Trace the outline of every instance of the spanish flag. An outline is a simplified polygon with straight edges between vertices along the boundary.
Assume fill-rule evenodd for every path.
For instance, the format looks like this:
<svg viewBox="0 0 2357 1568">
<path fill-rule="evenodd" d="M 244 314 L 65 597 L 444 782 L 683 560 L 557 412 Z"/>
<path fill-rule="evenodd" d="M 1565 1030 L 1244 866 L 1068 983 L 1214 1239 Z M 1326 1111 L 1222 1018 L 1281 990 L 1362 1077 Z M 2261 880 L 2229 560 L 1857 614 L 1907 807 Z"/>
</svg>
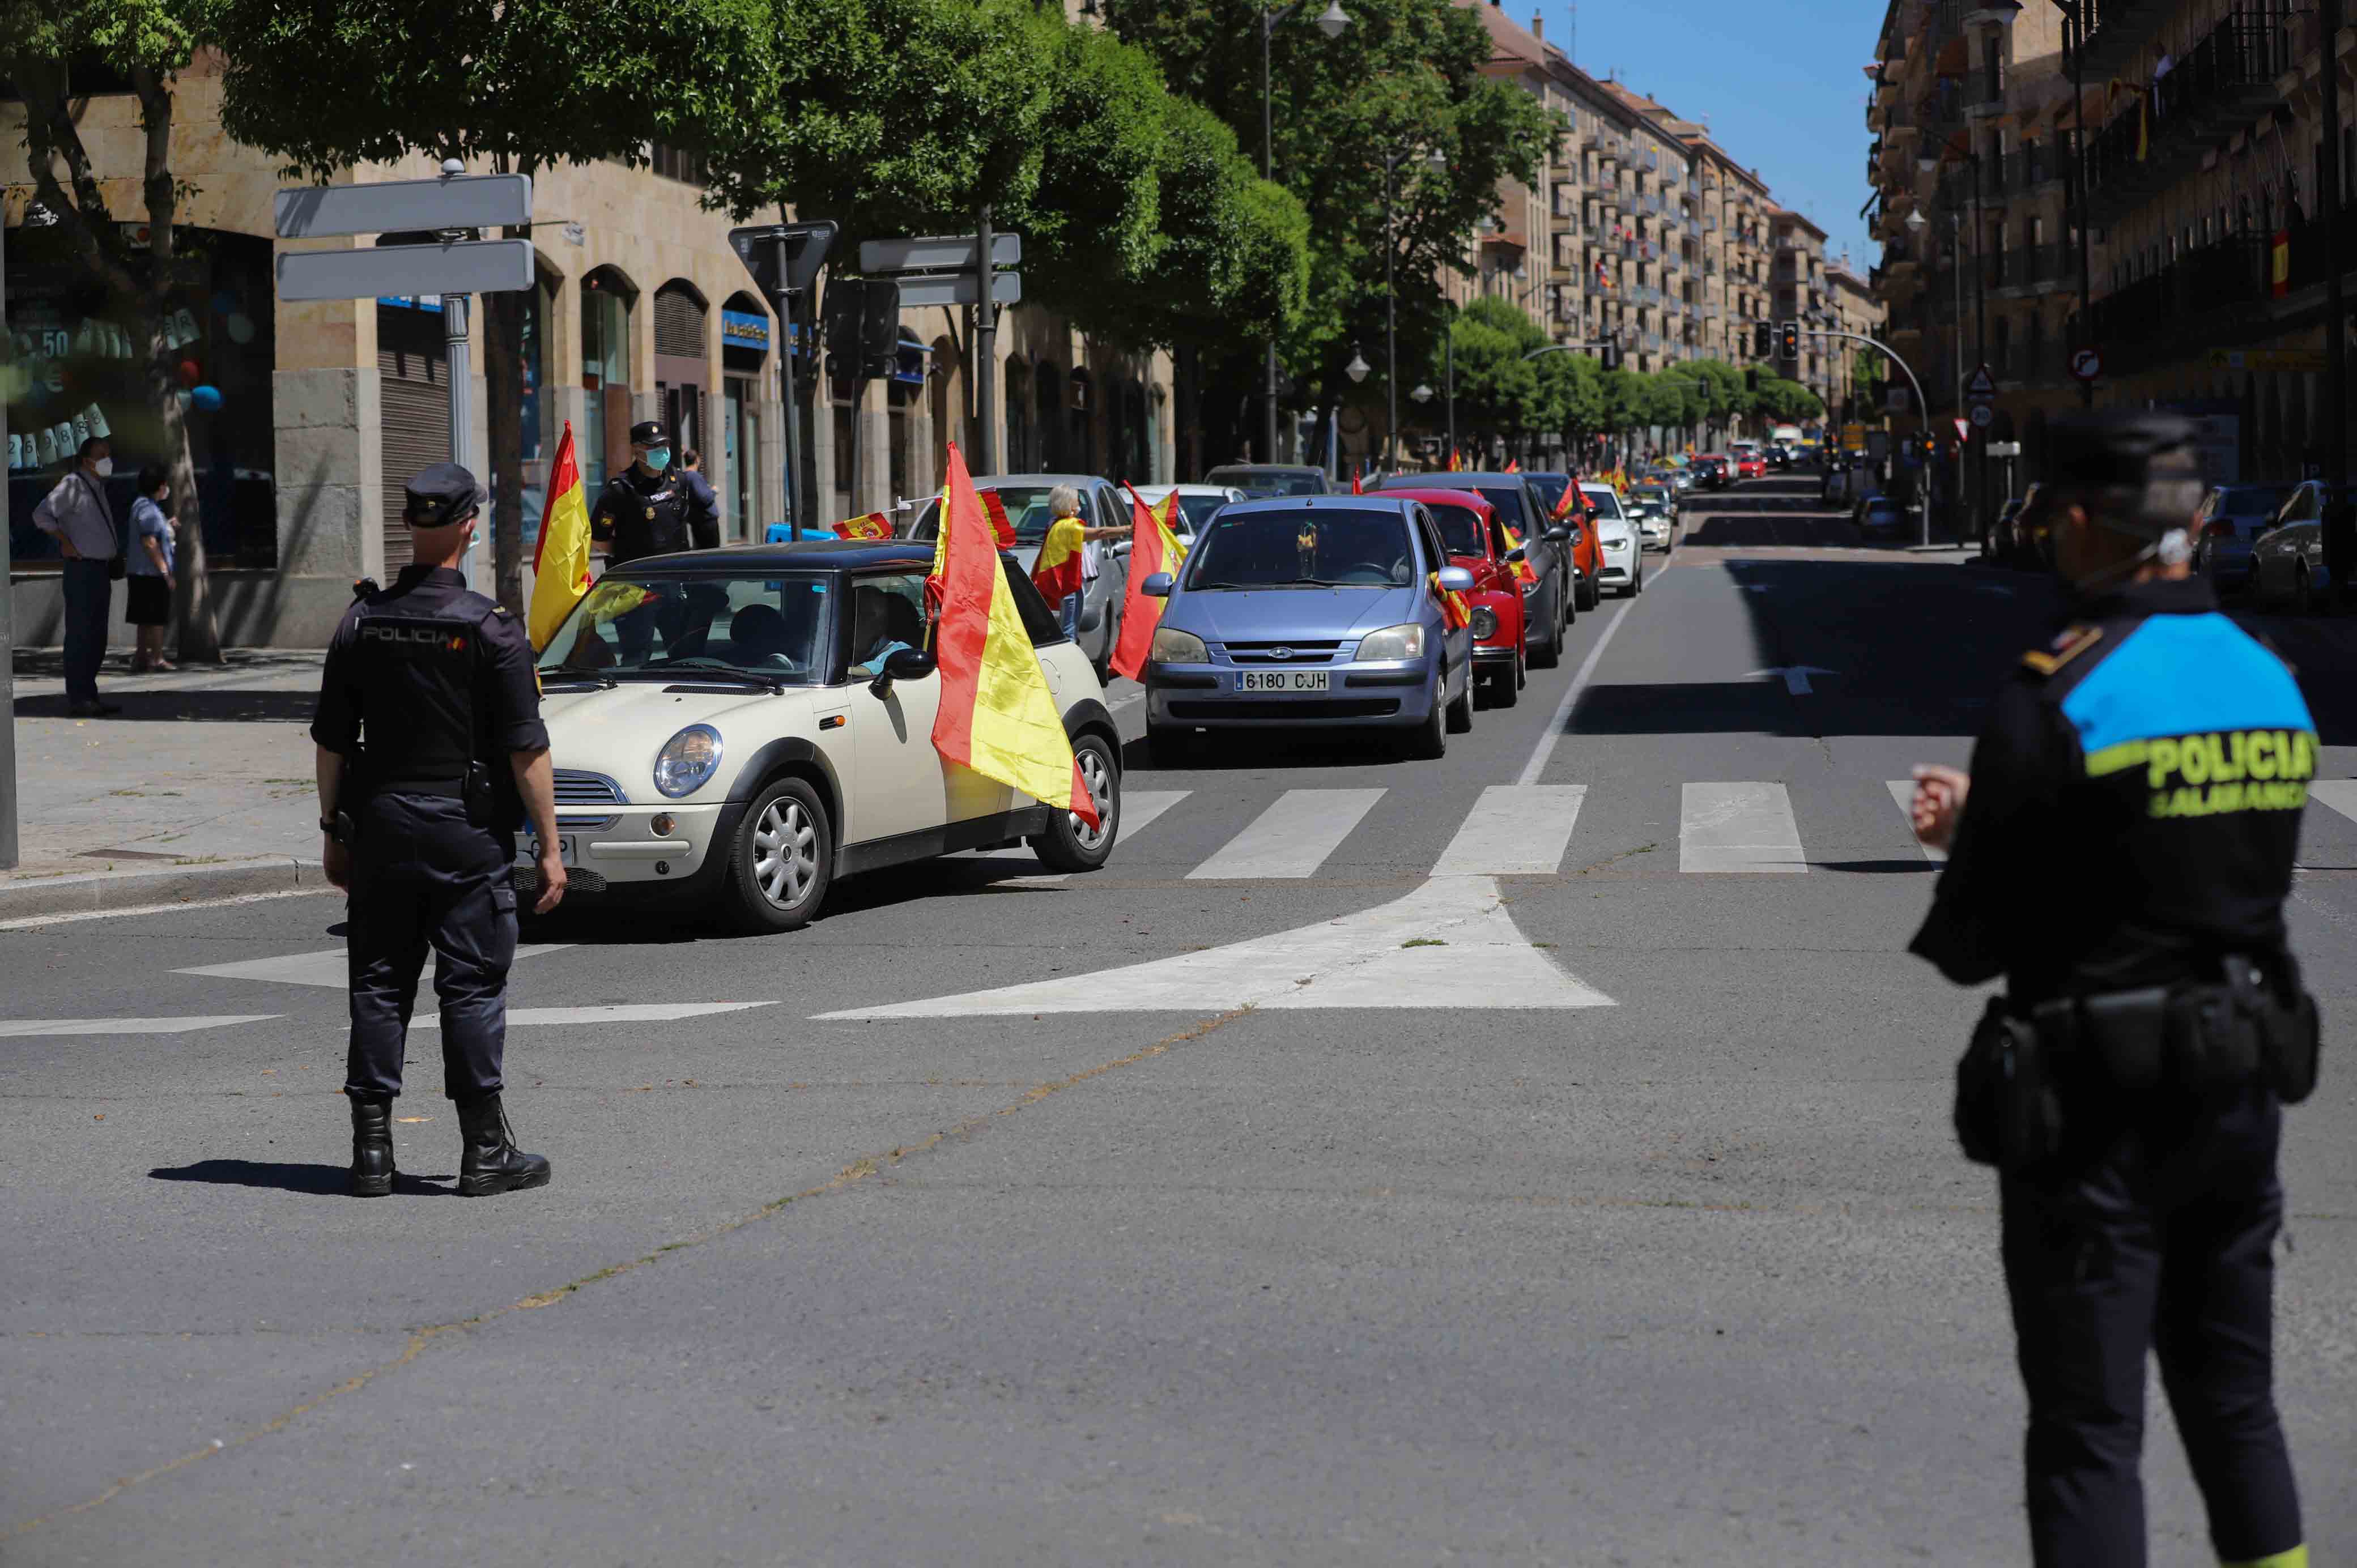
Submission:
<svg viewBox="0 0 2357 1568">
<path fill-rule="evenodd" d="M 1078 517 L 1058 518 L 1048 529 L 1032 569 L 1032 580 L 1052 609 L 1060 606 L 1066 597 L 1082 591 L 1085 585 L 1083 574 L 1084 526 Z"/>
<path fill-rule="evenodd" d="M 1575 473 L 1567 483 L 1553 511 L 1553 519 L 1559 521 L 1576 520 L 1582 504 L 1579 477 Z"/>
<path fill-rule="evenodd" d="M 534 650 L 544 649 L 590 585 L 590 527 L 570 421 L 565 422 L 550 476 L 534 560 L 535 581 L 527 616 L 527 630 Z"/>
<path fill-rule="evenodd" d="M 1469 625 L 1470 616 L 1469 606 L 1461 592 L 1440 588 L 1437 573 L 1431 575 L 1432 585 L 1441 599 L 1445 621 L 1449 629 L 1460 629 Z"/>
<path fill-rule="evenodd" d="M 1510 563 L 1512 574 L 1519 581 L 1535 581 L 1535 571 L 1525 558 Z M 1510 551 L 1522 548 L 1523 543 L 1522 538 L 1514 529 L 1501 522 L 1501 528 L 1502 535 Z"/>
<path fill-rule="evenodd" d="M 1351 493 L 1355 496 L 1363 494 L 1362 478 L 1363 468 L 1355 469 L 1352 475 Z"/>
<path fill-rule="evenodd" d="M 999 547 L 1003 549 L 1013 549 L 1017 542 L 1016 533 L 1007 514 L 1003 499 L 995 491 L 979 493 L 985 510 L 990 519 Z"/>
<path fill-rule="evenodd" d="M 2287 226 L 2275 231 L 2270 239 L 2270 297 L 2278 299 L 2287 296 L 2290 270 L 2290 231 Z"/>
<path fill-rule="evenodd" d="M 1054 809 L 1071 811 L 1092 827 L 1100 825 L 1097 808 L 1082 779 L 1051 689 L 1013 597 L 987 519 L 961 454 L 951 445 L 930 597 L 939 605 L 934 632 L 942 689 L 931 737 L 941 757 L 1017 789 Z"/>
<path fill-rule="evenodd" d="M 1521 472 L 1518 459 L 1511 459 L 1503 471 L 1508 474 L 1517 474 Z"/>
<path fill-rule="evenodd" d="M 1158 515 L 1137 497 L 1133 486 L 1133 539 L 1128 566 L 1122 632 L 1109 661 L 1113 672 L 1132 679 L 1141 678 L 1165 600 L 1143 594 L 1141 585 L 1145 578 L 1157 573 L 1177 574 L 1187 553 L 1164 516 Z"/>
<path fill-rule="evenodd" d="M 834 522 L 830 530 L 839 537 L 845 539 L 885 539 L 892 537 L 894 530 L 887 513 L 878 511 Z"/>
<path fill-rule="evenodd" d="M 1462 471 L 1463 465 L 1457 448 L 1450 449 L 1447 471 L 1451 472 Z"/>
</svg>

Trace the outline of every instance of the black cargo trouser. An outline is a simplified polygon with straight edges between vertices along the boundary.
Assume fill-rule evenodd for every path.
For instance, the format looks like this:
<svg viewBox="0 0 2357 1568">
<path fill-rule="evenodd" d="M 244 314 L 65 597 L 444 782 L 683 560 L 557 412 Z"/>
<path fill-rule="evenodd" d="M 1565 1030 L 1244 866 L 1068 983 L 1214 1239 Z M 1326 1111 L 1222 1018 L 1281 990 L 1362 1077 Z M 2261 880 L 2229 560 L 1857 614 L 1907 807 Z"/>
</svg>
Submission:
<svg viewBox="0 0 2357 1568">
<path fill-rule="evenodd" d="M 461 799 L 390 791 L 374 794 L 356 814 L 348 918 L 350 1027 L 347 1090 L 392 1096 L 401 1091 L 405 1039 L 422 965 L 429 948 L 435 952 L 447 1095 L 455 1100 L 471 1100 L 501 1090 L 507 978 L 517 943 L 516 898 L 511 881 L 513 838 L 470 824 Z"/>
<path fill-rule="evenodd" d="M 2002 1182 L 2003 1255 L 2029 1412 L 2026 1454 L 2028 1511 L 2036 1564 L 2087 1568 L 2139 1568 L 2146 1563 L 2146 1521 L 2140 1474 L 2147 1350 L 2154 1350 L 2222 1562 L 2245 1562 L 2288 1551 L 2303 1541 L 2294 1477 L 2272 1392 L 2273 1248 L 2282 1226 L 2283 1197 L 2276 1168 L 2281 1112 L 2271 1092 L 2230 1091 L 2203 1103 L 2161 1096 L 2107 1124 L 2094 1147 Z"/>
</svg>

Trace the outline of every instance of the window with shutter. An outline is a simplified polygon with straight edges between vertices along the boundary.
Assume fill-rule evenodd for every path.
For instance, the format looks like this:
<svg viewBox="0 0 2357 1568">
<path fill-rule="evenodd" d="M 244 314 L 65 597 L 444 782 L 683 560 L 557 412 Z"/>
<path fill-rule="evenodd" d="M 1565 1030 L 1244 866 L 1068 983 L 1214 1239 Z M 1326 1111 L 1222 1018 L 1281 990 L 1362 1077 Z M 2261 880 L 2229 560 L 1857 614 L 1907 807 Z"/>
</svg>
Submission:
<svg viewBox="0 0 2357 1568">
<path fill-rule="evenodd" d="M 444 318 L 436 311 L 380 304 L 377 308 L 380 381 L 383 568 L 388 579 L 413 560 L 411 531 L 403 520 L 406 481 L 426 467 L 451 460 Z"/>
</svg>

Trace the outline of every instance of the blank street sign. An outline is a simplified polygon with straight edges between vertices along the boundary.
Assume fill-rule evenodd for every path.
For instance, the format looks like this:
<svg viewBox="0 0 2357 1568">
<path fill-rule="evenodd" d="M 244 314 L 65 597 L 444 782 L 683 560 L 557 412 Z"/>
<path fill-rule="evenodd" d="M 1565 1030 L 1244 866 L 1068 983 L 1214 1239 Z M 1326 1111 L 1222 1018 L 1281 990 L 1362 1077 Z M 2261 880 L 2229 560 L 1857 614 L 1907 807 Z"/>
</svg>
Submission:
<svg viewBox="0 0 2357 1568">
<path fill-rule="evenodd" d="M 864 242 L 859 248 L 859 271 L 866 274 L 909 272 L 970 270 L 975 266 L 979 249 L 979 235 L 935 236 Z M 1014 231 L 993 234 L 992 257 L 994 266 L 1013 267 L 1021 263 L 1021 235 Z"/>
<path fill-rule="evenodd" d="M 346 299 L 515 291 L 531 287 L 533 281 L 533 245 L 527 240 L 453 242 L 446 245 L 382 246 L 348 250 L 279 253 L 274 260 L 278 297 L 290 301 Z"/>
<path fill-rule="evenodd" d="M 958 274 L 905 277 L 899 279 L 902 309 L 975 304 L 980 296 L 975 277 L 971 272 Z M 1016 272 L 993 274 L 993 299 L 999 306 L 1010 306 L 1021 302 L 1021 275 Z"/>
<path fill-rule="evenodd" d="M 274 211 L 277 237 L 286 239 L 452 229 L 485 229 L 531 221 L 532 187 L 528 175 L 504 174 L 283 189 L 274 194 Z"/>
</svg>

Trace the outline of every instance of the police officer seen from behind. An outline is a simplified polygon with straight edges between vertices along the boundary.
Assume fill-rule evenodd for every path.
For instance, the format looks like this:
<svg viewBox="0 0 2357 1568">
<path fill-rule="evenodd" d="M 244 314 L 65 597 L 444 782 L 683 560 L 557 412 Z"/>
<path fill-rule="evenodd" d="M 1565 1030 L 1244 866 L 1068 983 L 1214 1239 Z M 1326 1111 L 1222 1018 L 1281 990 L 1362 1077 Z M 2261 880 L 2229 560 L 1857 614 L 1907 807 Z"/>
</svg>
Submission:
<svg viewBox="0 0 2357 1568">
<path fill-rule="evenodd" d="M 363 581 L 330 644 L 314 723 L 327 875 L 347 891 L 351 1027 L 346 1087 L 353 1121 L 352 1192 L 365 1197 L 389 1193 L 394 1173 L 389 1107 L 402 1089 L 404 1044 L 421 967 L 429 947 L 436 953 L 446 1092 L 456 1103 L 463 1142 L 458 1193 L 476 1197 L 546 1184 L 550 1162 L 516 1149 L 501 1107 L 506 980 L 518 940 L 513 835 L 528 816 L 539 843 L 536 913 L 553 910 L 565 891 L 566 873 L 557 855 L 552 769 L 526 631 L 493 601 L 468 590 L 455 566 L 473 541 L 481 493 L 467 468 L 441 463 L 418 473 L 405 489 L 414 559 L 385 590 Z"/>
<path fill-rule="evenodd" d="M 1957 1070 L 1956 1125 L 1968 1156 L 2000 1168 L 2002 1254 L 2029 1406 L 2026 1503 L 2037 1564 L 2121 1568 L 2147 1561 L 2140 1471 L 2147 1352 L 2156 1354 L 2222 1563 L 2289 1568 L 2308 1563 L 2290 1459 L 2272 1394 L 2272 1281 L 2284 1202 L 2276 1169 L 2282 1104 L 2304 1099 L 2315 1081 L 2318 1019 L 2287 950 L 2283 911 L 2318 738 L 2299 690 L 2283 661 L 2222 616 L 2208 582 L 2190 575 L 2188 527 L 2202 495 L 2188 421 L 2155 413 L 2098 413 L 2053 422 L 2045 487 L 2060 570 L 2080 597 L 2072 621 L 2047 646 L 2025 654 L 1977 742 L 1970 772 L 1920 767 L 1912 818 L 1923 842 L 1953 850 L 1914 950 L 1961 984 L 2007 978 Z"/>
</svg>

